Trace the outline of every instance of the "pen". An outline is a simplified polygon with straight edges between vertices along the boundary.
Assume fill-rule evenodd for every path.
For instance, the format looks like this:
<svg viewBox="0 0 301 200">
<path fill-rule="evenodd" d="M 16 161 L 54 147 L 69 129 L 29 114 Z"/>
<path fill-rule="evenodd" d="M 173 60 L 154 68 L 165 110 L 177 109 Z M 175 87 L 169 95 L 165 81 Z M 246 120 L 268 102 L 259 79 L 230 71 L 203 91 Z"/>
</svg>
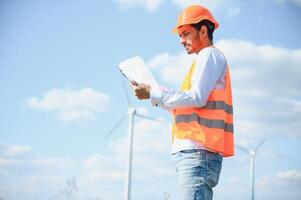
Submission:
<svg viewBox="0 0 301 200">
<path fill-rule="evenodd" d="M 134 81 L 129 79 L 129 77 L 125 75 L 122 71 L 121 69 L 120 71 L 125 78 L 126 76 L 126 78 L 132 85 L 137 86 L 138 86 L 138 83 Z"/>
</svg>

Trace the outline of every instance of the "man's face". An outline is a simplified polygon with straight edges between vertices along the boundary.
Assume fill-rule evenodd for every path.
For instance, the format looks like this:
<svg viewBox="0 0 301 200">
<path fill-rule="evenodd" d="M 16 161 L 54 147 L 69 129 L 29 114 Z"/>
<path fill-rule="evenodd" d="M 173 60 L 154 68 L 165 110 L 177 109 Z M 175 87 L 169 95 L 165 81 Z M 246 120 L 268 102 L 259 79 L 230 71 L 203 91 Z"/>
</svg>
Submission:
<svg viewBox="0 0 301 200">
<path fill-rule="evenodd" d="M 200 51 L 202 44 L 198 31 L 190 25 L 185 25 L 178 28 L 179 38 L 180 36 L 180 42 L 184 47 L 187 53 L 190 54 L 197 53 Z"/>
</svg>

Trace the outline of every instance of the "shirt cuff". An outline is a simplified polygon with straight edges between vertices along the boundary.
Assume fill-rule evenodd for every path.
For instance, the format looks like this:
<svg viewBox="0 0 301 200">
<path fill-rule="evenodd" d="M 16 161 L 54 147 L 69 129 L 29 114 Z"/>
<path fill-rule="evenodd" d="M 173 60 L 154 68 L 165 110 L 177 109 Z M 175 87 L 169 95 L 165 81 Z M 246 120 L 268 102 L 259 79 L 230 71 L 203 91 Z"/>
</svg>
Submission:
<svg viewBox="0 0 301 200">
<path fill-rule="evenodd" d="M 160 91 L 162 90 L 156 88 L 152 88 L 150 92 L 150 97 L 152 105 L 153 106 L 159 106 L 160 104 L 163 91 Z"/>
</svg>

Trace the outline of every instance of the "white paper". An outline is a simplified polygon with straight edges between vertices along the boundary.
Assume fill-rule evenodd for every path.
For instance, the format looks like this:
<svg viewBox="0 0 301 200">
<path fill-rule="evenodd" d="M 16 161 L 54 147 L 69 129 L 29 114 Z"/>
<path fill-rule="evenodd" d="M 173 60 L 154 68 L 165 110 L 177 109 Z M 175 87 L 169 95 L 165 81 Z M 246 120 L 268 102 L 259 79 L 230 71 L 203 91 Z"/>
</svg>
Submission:
<svg viewBox="0 0 301 200">
<path fill-rule="evenodd" d="M 138 56 L 136 56 L 128 59 L 120 63 L 118 67 L 129 79 L 134 81 L 138 83 L 145 83 L 151 85 L 151 87 L 158 87 L 158 84 L 153 76 L 151 72 L 142 58 Z"/>
</svg>

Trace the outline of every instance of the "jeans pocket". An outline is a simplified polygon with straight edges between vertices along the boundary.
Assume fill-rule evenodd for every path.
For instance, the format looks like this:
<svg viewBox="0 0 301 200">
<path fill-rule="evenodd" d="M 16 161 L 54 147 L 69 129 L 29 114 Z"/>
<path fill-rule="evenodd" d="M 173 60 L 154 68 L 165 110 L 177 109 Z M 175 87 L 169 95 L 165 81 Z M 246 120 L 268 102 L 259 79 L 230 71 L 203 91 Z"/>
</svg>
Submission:
<svg viewBox="0 0 301 200">
<path fill-rule="evenodd" d="M 223 159 L 221 155 L 213 153 L 209 153 L 206 155 L 207 159 L 207 180 L 210 187 L 215 187 L 218 183 L 221 170 L 222 166 L 222 159 Z"/>
</svg>

